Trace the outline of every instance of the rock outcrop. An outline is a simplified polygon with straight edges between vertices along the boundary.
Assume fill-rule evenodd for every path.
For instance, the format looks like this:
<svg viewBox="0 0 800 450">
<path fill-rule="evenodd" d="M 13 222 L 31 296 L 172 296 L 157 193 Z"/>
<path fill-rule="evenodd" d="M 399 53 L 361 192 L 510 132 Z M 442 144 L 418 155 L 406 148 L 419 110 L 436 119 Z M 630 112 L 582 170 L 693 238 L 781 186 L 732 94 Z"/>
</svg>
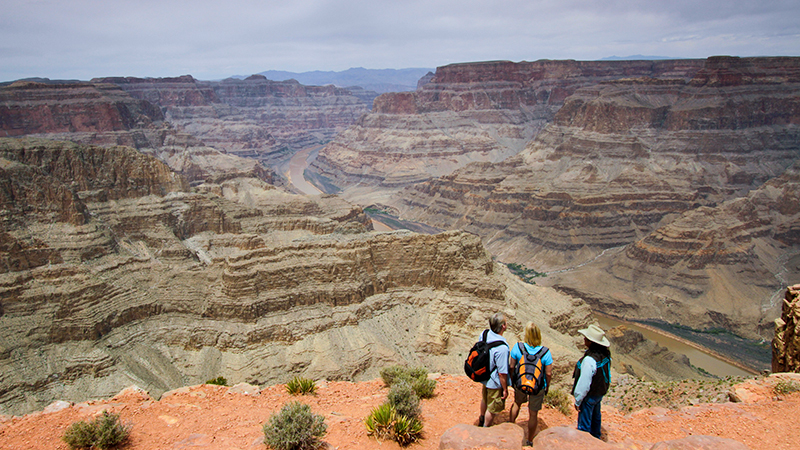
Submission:
<svg viewBox="0 0 800 450">
<path fill-rule="evenodd" d="M 787 288 L 783 299 L 781 316 L 774 321 L 774 337 L 772 341 L 772 372 L 800 372 L 800 333 L 798 332 L 800 323 L 800 285 L 794 285 Z"/>
<path fill-rule="evenodd" d="M 539 284 L 554 285 L 591 302 L 593 307 L 617 315 L 638 318 L 660 318 L 699 328 L 723 327 L 749 337 L 762 336 L 776 314 L 770 297 L 781 284 L 792 283 L 800 272 L 779 267 L 796 251 L 796 179 L 792 165 L 800 155 L 800 58 L 732 58 L 711 58 L 689 79 L 632 78 L 609 81 L 578 89 L 565 100 L 552 121 L 521 153 L 496 164 L 472 164 L 450 175 L 406 189 L 394 200 L 404 218 L 447 229 L 464 229 L 484 236 L 487 248 L 503 262 L 517 262 L 548 275 Z"/>
<path fill-rule="evenodd" d="M 562 332 L 591 320 L 589 306 L 551 290 L 527 285 L 493 262 L 477 236 L 458 231 L 426 236 L 408 232 L 374 233 L 363 211 L 333 196 L 302 197 L 286 193 L 255 178 L 237 178 L 193 187 L 158 160 L 125 147 L 106 148 L 32 140 L 0 139 L 0 161 L 3 208 L 0 253 L 0 412 L 17 414 L 41 408 L 56 399 L 75 401 L 110 395 L 133 383 L 156 395 L 173 388 L 200 383 L 224 373 L 230 382 L 258 385 L 285 381 L 295 375 L 346 380 L 377 377 L 379 368 L 395 363 L 426 366 L 432 371 L 460 373 L 462 356 L 494 311 L 505 311 L 513 331 L 530 319 L 539 322 L 552 349 L 568 362 L 578 357 L 572 337 Z M 547 324 L 550 317 L 567 317 L 571 318 Z"/>
</svg>

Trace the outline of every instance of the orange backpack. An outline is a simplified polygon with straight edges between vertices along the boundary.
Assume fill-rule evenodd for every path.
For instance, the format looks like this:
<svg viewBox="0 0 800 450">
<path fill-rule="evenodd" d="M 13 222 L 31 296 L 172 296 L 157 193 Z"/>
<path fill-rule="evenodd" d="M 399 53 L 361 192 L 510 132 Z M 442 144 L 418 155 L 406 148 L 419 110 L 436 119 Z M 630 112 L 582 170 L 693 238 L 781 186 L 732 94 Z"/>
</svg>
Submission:
<svg viewBox="0 0 800 450">
<path fill-rule="evenodd" d="M 546 379 L 542 358 L 549 349 L 543 346 L 534 354 L 529 354 L 526 347 L 521 341 L 518 344 L 522 354 L 518 367 L 514 361 L 510 371 L 512 374 L 512 387 L 530 395 L 537 395 L 545 386 Z"/>
</svg>

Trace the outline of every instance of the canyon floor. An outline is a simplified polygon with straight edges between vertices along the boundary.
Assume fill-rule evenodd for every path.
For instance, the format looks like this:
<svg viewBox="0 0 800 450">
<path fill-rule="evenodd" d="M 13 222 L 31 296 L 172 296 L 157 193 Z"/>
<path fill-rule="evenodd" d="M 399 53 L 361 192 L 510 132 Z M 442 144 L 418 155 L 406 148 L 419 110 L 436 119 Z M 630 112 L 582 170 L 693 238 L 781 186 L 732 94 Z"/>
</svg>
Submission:
<svg viewBox="0 0 800 450">
<path fill-rule="evenodd" d="M 141 391 L 127 389 L 112 399 L 96 400 L 61 408 L 49 407 L 44 411 L 20 417 L 0 417 L 0 448 L 9 450 L 68 449 L 61 437 L 68 426 L 76 421 L 89 419 L 104 410 L 120 414 L 122 422 L 132 426 L 130 438 L 125 448 L 139 450 L 199 448 L 220 449 L 264 449 L 262 425 L 287 402 L 300 401 L 309 404 L 313 412 L 324 416 L 328 429 L 324 440 L 331 449 L 389 450 L 402 448 L 394 442 L 377 440 L 366 433 L 363 421 L 372 409 L 385 401 L 388 390 L 381 379 L 365 382 L 319 382 L 316 395 L 294 396 L 287 393 L 284 385 L 269 386 L 254 394 L 245 392 L 243 388 L 204 385 L 182 388 L 164 395 L 158 402 Z M 776 397 L 773 392 L 774 377 L 745 380 L 736 390 L 744 401 L 739 403 L 700 403 L 675 409 L 652 407 L 625 414 L 612 407 L 604 405 L 603 420 L 609 442 L 652 443 L 694 435 L 708 435 L 734 439 L 752 448 L 788 449 L 799 447 L 795 438 L 796 417 L 800 416 L 800 392 Z M 438 379 L 435 397 L 422 401 L 423 439 L 406 448 L 419 450 L 438 449 L 440 436 L 455 424 L 476 423 L 480 386 L 463 376 L 441 375 Z M 556 426 L 574 427 L 577 416 L 573 410 L 568 416 L 546 405 L 540 413 L 540 429 Z M 649 395 L 652 405 L 665 395 L 657 389 L 648 389 L 646 383 L 640 393 L 643 398 Z M 524 429 L 529 418 L 525 407 L 515 423 Z M 500 420 L 508 421 L 508 405 Z M 723 383 L 715 383 L 721 389 L 730 389 Z M 703 391 L 703 384 L 696 384 L 697 390 Z"/>
</svg>

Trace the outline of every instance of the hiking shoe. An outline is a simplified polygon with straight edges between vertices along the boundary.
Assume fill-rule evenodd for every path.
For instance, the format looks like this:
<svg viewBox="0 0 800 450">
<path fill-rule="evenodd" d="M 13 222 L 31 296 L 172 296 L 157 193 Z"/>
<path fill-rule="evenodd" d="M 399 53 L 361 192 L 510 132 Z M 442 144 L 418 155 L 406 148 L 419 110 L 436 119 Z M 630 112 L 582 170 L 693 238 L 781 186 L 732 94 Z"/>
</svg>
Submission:
<svg viewBox="0 0 800 450">
<path fill-rule="evenodd" d="M 528 440 L 526 440 L 524 445 L 527 446 L 532 447 L 532 441 Z"/>
<path fill-rule="evenodd" d="M 485 417 L 483 416 L 479 416 L 478 425 L 478 427 L 483 427 L 484 425 Z"/>
</svg>

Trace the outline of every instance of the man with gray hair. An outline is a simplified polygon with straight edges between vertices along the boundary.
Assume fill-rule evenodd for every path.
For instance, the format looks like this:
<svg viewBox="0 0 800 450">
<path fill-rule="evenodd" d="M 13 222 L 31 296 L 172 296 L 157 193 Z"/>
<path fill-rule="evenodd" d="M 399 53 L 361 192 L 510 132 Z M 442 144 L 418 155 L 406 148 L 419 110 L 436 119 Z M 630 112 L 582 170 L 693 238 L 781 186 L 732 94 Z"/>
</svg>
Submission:
<svg viewBox="0 0 800 450">
<path fill-rule="evenodd" d="M 505 409 L 505 401 L 508 395 L 508 375 L 509 353 L 508 343 L 502 335 L 506 329 L 506 320 L 503 314 L 498 312 L 493 315 L 489 321 L 490 329 L 484 331 L 479 338 L 484 340 L 488 343 L 499 341 L 503 343 L 490 349 L 490 367 L 491 375 L 489 380 L 483 382 L 479 422 L 478 426 L 490 427 L 495 416 Z"/>
</svg>

